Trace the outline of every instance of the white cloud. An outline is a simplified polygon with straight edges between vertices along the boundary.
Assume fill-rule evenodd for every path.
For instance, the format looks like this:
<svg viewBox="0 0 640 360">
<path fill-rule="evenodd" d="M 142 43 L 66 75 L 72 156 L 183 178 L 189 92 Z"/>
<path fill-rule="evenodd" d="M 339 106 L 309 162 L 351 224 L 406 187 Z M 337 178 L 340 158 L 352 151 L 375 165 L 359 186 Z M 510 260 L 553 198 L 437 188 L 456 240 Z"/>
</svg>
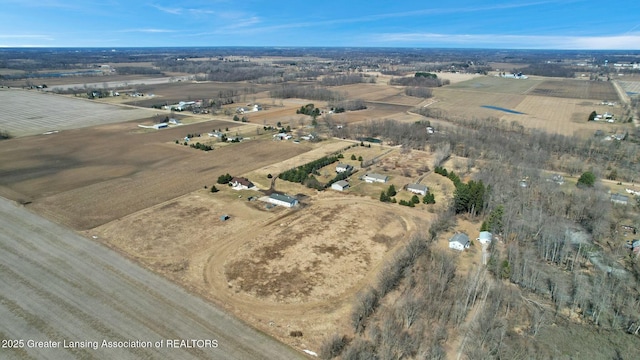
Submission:
<svg viewBox="0 0 640 360">
<path fill-rule="evenodd" d="M 8 35 L 4 34 L 0 34 L 0 39 L 38 39 L 51 41 L 55 39 L 53 37 L 49 35 L 37 34 L 12 34 Z"/>
<path fill-rule="evenodd" d="M 144 28 L 140 28 L 142 29 L 128 29 L 118 31 L 120 32 L 131 32 L 150 33 L 172 33 L 176 32 L 176 30 L 162 29 Z"/>
<path fill-rule="evenodd" d="M 400 46 L 405 45 L 417 46 L 421 45 L 453 47 L 470 47 L 479 48 L 483 47 L 498 48 L 546 49 L 577 49 L 608 50 L 623 49 L 627 50 L 640 49 L 640 33 L 633 34 L 606 36 L 547 36 L 525 35 L 477 34 L 449 34 L 427 33 L 384 33 L 369 37 L 369 42 L 375 44 L 383 43 L 388 46 L 396 45 Z"/>
</svg>

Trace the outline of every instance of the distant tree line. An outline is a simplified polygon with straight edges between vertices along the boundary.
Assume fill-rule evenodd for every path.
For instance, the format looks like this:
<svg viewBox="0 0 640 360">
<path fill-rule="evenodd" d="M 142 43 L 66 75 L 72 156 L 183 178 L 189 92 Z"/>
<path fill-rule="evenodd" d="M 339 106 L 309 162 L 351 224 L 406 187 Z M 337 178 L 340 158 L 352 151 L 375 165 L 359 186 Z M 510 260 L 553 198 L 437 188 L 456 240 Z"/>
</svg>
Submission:
<svg viewBox="0 0 640 360">
<path fill-rule="evenodd" d="M 349 100 L 333 101 L 329 102 L 329 106 L 335 113 L 339 113 L 347 111 L 355 111 L 360 110 L 367 109 L 367 106 L 364 100 L 360 99 L 352 99 L 354 100 Z"/>
<path fill-rule="evenodd" d="M 450 81 L 446 79 L 432 78 L 434 77 L 413 76 L 415 77 L 402 77 L 392 78 L 390 81 L 390 85 L 408 86 L 415 87 L 440 87 L 444 85 L 449 85 Z"/>
<path fill-rule="evenodd" d="M 431 89 L 426 87 L 406 87 L 404 91 L 407 96 L 417 97 L 424 98 L 430 98 L 434 95 Z"/>
<path fill-rule="evenodd" d="M 115 68 L 117 73 L 120 75 L 165 75 L 159 70 L 151 67 L 133 66 L 119 66 Z"/>
<path fill-rule="evenodd" d="M 275 98 L 280 98 L 284 99 L 291 98 L 299 98 L 323 101 L 330 101 L 339 99 L 343 96 L 336 92 L 323 88 L 314 86 L 302 85 L 292 85 L 286 84 L 281 87 L 283 88 L 274 89 L 270 91 L 270 97 Z"/>
<path fill-rule="evenodd" d="M 361 74 L 348 74 L 350 75 L 345 75 L 327 76 L 322 78 L 319 85 L 326 86 L 337 86 L 353 84 L 366 83 L 375 83 L 375 77 L 365 76 Z"/>
</svg>

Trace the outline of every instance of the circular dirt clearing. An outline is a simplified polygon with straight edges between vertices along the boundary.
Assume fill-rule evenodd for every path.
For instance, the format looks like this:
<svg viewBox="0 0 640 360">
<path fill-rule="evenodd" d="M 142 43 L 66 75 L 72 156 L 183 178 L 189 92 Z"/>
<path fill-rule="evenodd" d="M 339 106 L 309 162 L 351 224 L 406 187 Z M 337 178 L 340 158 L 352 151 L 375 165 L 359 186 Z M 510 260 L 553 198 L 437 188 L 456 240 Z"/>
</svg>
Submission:
<svg viewBox="0 0 640 360">
<path fill-rule="evenodd" d="M 226 262 L 224 270 L 228 283 L 236 291 L 274 302 L 295 303 L 323 300 L 337 296 L 355 285 L 384 257 L 388 250 L 407 235 L 413 225 L 381 203 L 367 200 L 354 202 L 340 199 L 325 199 L 292 214 L 261 229 L 260 233 L 251 241 L 246 243 Z"/>
</svg>

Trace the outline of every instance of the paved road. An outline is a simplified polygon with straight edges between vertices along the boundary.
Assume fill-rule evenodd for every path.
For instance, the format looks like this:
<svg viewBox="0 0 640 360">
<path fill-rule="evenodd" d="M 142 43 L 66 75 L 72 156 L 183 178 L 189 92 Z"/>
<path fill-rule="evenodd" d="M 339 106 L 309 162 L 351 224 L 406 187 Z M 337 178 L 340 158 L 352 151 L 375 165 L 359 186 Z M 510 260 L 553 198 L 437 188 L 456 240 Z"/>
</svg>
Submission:
<svg viewBox="0 0 640 360">
<path fill-rule="evenodd" d="M 24 208 L 0 197 L 0 342 L 0 359 L 198 359 L 297 359 L 305 356 L 244 324 L 172 283 L 140 267 L 111 250 L 32 213 Z M 129 341 L 151 341 L 151 348 L 133 348 Z M 189 340 L 175 345 L 193 347 L 167 348 L 167 339 Z M 20 349 L 2 348 L 8 346 L 7 340 L 24 340 Z M 103 340 L 116 343 L 116 348 L 103 347 Z M 46 348 L 42 346 L 57 344 L 62 348 Z M 155 347 L 156 341 L 163 341 L 162 348 Z M 28 340 L 38 340 L 46 343 L 32 344 Z M 97 349 L 93 349 L 93 342 L 97 342 Z M 194 343 L 190 340 L 203 340 Z"/>
</svg>

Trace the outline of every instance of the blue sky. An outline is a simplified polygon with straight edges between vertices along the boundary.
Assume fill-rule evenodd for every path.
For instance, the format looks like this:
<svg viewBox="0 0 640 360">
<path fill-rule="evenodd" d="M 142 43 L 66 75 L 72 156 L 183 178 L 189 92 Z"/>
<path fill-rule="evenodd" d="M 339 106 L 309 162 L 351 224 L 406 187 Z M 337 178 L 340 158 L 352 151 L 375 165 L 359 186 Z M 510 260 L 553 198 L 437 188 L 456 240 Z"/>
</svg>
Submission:
<svg viewBox="0 0 640 360">
<path fill-rule="evenodd" d="M 640 1 L 583 1 L 579 0 L 555 1 L 492 1 L 460 0 L 452 2 L 440 1 L 371 1 L 327 0 L 320 1 L 198 0 L 190 1 L 108 0 L 96 1 L 66 0 L 0 0 L 0 46 L 90 47 L 223 46 L 333 46 L 550 49 L 640 49 Z"/>
</svg>

